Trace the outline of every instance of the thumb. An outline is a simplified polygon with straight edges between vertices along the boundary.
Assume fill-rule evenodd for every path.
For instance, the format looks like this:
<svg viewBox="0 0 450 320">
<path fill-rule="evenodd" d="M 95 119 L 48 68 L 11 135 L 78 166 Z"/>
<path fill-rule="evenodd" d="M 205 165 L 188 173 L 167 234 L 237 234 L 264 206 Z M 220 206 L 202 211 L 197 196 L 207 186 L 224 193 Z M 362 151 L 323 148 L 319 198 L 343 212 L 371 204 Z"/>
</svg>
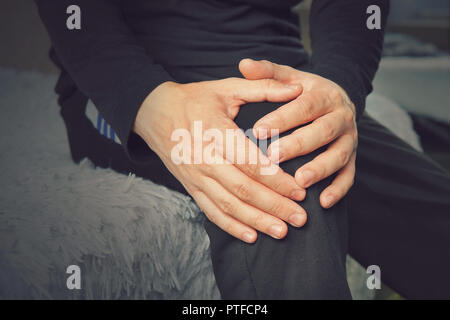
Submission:
<svg viewBox="0 0 450 320">
<path fill-rule="evenodd" d="M 250 80 L 254 80 L 268 78 L 277 80 L 283 82 L 288 82 L 292 81 L 295 74 L 297 70 L 296 70 L 288 66 L 280 65 L 274 63 L 266 60 L 262 60 L 258 61 L 251 59 L 242 59 L 239 64 L 239 69 L 242 74 L 246 79 Z"/>
<path fill-rule="evenodd" d="M 221 86 L 222 92 L 240 105 L 249 102 L 260 102 L 264 101 L 277 102 L 283 102 L 292 100 L 298 97 L 302 91 L 301 85 L 295 84 L 284 84 L 278 81 L 271 79 L 250 80 L 239 78 L 230 78 L 222 80 Z"/>
</svg>

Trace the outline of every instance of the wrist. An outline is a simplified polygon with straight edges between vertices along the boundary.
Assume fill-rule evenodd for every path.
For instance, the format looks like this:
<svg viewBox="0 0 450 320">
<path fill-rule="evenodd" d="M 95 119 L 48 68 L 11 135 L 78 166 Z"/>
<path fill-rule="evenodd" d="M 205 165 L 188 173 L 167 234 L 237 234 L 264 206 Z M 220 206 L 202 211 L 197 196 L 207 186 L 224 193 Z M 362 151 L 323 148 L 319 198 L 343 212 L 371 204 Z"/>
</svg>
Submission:
<svg viewBox="0 0 450 320">
<path fill-rule="evenodd" d="M 142 103 L 138 110 L 132 130 L 142 138 L 145 140 L 148 135 L 148 131 L 149 121 L 155 113 L 155 109 L 159 106 L 164 106 L 164 103 L 158 102 L 160 101 L 164 102 L 164 97 L 171 92 L 180 88 L 180 84 L 172 81 L 166 81 L 159 85 L 149 93 Z"/>
</svg>

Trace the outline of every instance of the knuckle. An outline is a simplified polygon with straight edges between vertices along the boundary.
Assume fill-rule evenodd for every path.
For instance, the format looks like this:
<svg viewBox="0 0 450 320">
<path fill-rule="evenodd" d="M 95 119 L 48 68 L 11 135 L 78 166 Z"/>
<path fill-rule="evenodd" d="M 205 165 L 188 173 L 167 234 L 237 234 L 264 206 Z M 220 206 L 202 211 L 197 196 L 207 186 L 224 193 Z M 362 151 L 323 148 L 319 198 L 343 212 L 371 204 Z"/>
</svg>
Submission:
<svg viewBox="0 0 450 320">
<path fill-rule="evenodd" d="M 224 231 L 230 234 L 232 234 L 234 230 L 234 226 L 232 222 L 225 222 L 223 226 L 222 227 Z"/>
<path fill-rule="evenodd" d="M 314 104 L 311 99 L 299 99 L 299 104 L 302 114 L 305 118 L 309 119 L 313 116 L 314 112 Z"/>
<path fill-rule="evenodd" d="M 282 116 L 280 112 L 274 111 L 271 116 L 271 120 L 276 124 L 275 126 L 282 128 L 286 127 L 286 121 L 284 117 Z"/>
<path fill-rule="evenodd" d="M 208 177 L 212 177 L 214 174 L 214 166 L 210 165 L 202 165 L 201 167 L 200 165 L 201 171 L 204 175 Z"/>
<path fill-rule="evenodd" d="M 192 182 L 193 180 L 193 191 L 196 192 L 196 196 L 201 197 L 199 196 L 204 196 L 204 190 L 207 190 L 210 185 L 211 181 L 211 177 L 210 179 L 209 177 L 204 175 L 200 175 L 196 180 L 192 179 L 193 175 L 189 177 Z"/>
<path fill-rule="evenodd" d="M 314 167 L 314 169 L 308 169 L 310 170 L 314 173 L 314 177 L 316 177 L 315 181 L 318 181 L 326 177 L 327 175 L 327 170 L 325 165 L 321 163 Z"/>
<path fill-rule="evenodd" d="M 349 125 L 353 125 L 354 123 L 354 115 L 353 111 L 348 108 L 346 108 L 343 115 L 345 123 Z"/>
<path fill-rule="evenodd" d="M 328 141 L 332 140 L 335 136 L 336 132 L 335 127 L 333 123 L 329 121 L 323 121 L 322 124 L 322 129 L 323 135 L 327 141 Z"/>
<path fill-rule="evenodd" d="M 358 144 L 358 132 L 355 130 L 352 131 L 354 132 L 351 132 L 350 136 L 352 140 L 353 144 L 353 151 L 355 152 L 357 148 Z"/>
<path fill-rule="evenodd" d="M 231 105 L 235 102 L 237 101 L 241 101 L 242 100 L 241 96 L 242 98 L 241 94 L 235 91 L 234 91 L 225 96 L 225 98 L 221 101 L 223 101 L 227 104 L 225 105 Z"/>
<path fill-rule="evenodd" d="M 254 227 L 261 230 L 263 229 L 264 222 L 264 218 L 265 214 L 261 212 L 258 212 L 253 219 L 253 221 L 252 222 Z"/>
<path fill-rule="evenodd" d="M 283 205 L 281 201 L 279 200 L 273 200 L 271 204 L 270 209 L 269 209 L 271 213 L 273 213 L 278 216 L 282 211 L 283 207 Z"/>
<path fill-rule="evenodd" d="M 271 186 L 272 190 L 280 192 L 278 191 L 285 189 L 286 184 L 284 183 L 282 179 L 277 178 L 277 175 L 273 176 L 276 178 L 271 182 Z"/>
<path fill-rule="evenodd" d="M 297 150 L 299 151 L 303 150 L 305 144 L 301 135 L 299 134 L 295 134 L 294 136 L 294 140 Z"/>
<path fill-rule="evenodd" d="M 235 193 L 240 199 L 244 200 L 248 200 L 250 197 L 250 189 L 248 185 L 243 183 L 242 184 L 238 184 L 235 188 Z"/>
<path fill-rule="evenodd" d="M 200 183 L 198 184 L 192 184 L 187 187 L 187 191 L 191 194 L 194 199 L 198 199 L 199 198 L 203 195 L 201 189 Z"/>
<path fill-rule="evenodd" d="M 224 199 L 220 201 L 220 206 L 224 212 L 230 215 L 233 215 L 236 211 L 235 205 L 230 201 L 225 199 Z"/>
<path fill-rule="evenodd" d="M 342 93 L 336 88 L 334 88 L 329 91 L 329 97 L 331 101 L 332 104 L 338 104 L 342 103 Z"/>
<path fill-rule="evenodd" d="M 243 168 L 245 173 L 249 175 L 249 176 L 254 178 L 255 177 L 259 176 L 259 169 L 260 169 L 258 164 L 252 164 L 248 163 L 243 166 Z"/>
<path fill-rule="evenodd" d="M 358 134 L 357 130 L 354 130 L 352 136 L 355 142 L 356 141 L 357 143 L 358 139 Z"/>
<path fill-rule="evenodd" d="M 263 88 L 267 89 L 265 90 L 270 90 L 273 86 L 274 85 L 274 81 L 271 79 L 261 79 Z"/>
<path fill-rule="evenodd" d="M 207 185 L 212 181 L 210 181 L 216 174 L 216 167 L 214 166 L 215 165 L 203 163 L 205 164 L 197 165 L 196 164 L 196 168 L 202 173 L 203 177 L 203 179 L 200 179 L 202 185 L 206 186 Z M 194 160 L 192 160 L 192 163 L 194 163 Z"/>
<path fill-rule="evenodd" d="M 343 166 L 348 162 L 350 157 L 350 153 L 346 150 L 344 149 L 342 149 L 337 151 L 338 155 L 339 163 L 342 167 Z"/>
</svg>

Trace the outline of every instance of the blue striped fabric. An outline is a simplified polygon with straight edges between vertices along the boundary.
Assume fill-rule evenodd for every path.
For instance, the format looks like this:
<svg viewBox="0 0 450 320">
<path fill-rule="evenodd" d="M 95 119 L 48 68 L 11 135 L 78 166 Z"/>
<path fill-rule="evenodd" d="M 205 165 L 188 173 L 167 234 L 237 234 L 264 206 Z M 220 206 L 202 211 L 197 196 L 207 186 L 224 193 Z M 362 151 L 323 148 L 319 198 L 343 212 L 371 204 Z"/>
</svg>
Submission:
<svg viewBox="0 0 450 320">
<path fill-rule="evenodd" d="M 115 137 L 115 133 L 112 127 L 104 120 L 100 114 L 98 114 L 97 119 L 97 129 L 100 133 L 106 137 L 115 141 L 116 135 Z"/>
</svg>

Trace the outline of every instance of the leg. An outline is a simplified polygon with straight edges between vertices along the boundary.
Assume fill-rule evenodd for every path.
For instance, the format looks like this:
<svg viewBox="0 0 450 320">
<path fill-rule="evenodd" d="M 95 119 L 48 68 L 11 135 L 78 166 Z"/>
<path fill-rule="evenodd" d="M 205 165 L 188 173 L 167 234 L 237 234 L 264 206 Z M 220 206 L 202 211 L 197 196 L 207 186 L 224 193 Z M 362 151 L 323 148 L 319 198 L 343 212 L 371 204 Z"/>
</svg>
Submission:
<svg viewBox="0 0 450 320">
<path fill-rule="evenodd" d="M 307 225 L 299 229 L 290 228 L 287 238 L 278 241 L 261 234 L 255 245 L 247 245 L 223 232 L 212 223 L 206 222 L 205 227 L 210 238 L 212 259 L 217 283 L 223 298 L 232 299 L 242 298 L 281 299 L 350 299 L 351 295 L 346 281 L 345 258 L 347 251 L 347 213 L 345 200 L 330 210 L 325 210 L 320 207 L 318 198 L 321 190 L 330 182 L 331 178 L 309 188 L 307 199 L 301 203 L 309 214 Z M 173 177 L 155 155 L 155 160 L 148 164 L 139 166 L 129 161 L 121 147 L 99 134 L 84 114 L 86 98 L 77 101 L 77 91 L 70 79 L 60 82 L 59 88 L 61 112 L 67 127 L 73 160 L 78 161 L 86 157 L 100 167 L 109 167 L 121 173 L 133 172 L 137 175 L 181 192 L 185 192 L 184 188 Z M 236 120 L 239 126 L 244 129 L 251 128 L 256 120 L 278 106 L 270 103 L 248 104 L 242 108 Z M 320 150 L 312 154 L 283 163 L 281 167 L 287 172 L 291 174 L 304 163 L 311 160 Z"/>
<path fill-rule="evenodd" d="M 330 182 L 330 178 L 308 189 L 307 199 L 301 203 L 308 213 L 308 222 L 304 227 L 299 229 L 290 227 L 286 238 L 282 240 L 276 240 L 260 233 L 256 243 L 252 245 L 246 244 L 230 236 L 208 221 L 204 224 L 211 242 L 211 250 L 213 265 L 217 283 L 223 298 L 228 299 L 347 299 L 352 298 L 346 281 L 345 258 L 347 251 L 347 229 L 346 202 L 342 201 L 332 209 L 326 210 L 321 208 L 318 200 L 320 191 Z M 278 106 L 271 103 L 256 103 L 243 106 L 235 122 L 244 130 L 251 128 L 256 120 Z M 311 154 L 284 163 L 280 166 L 287 172 L 292 174 L 304 163 L 311 160 L 320 150 Z"/>
<path fill-rule="evenodd" d="M 450 177 L 446 172 L 423 154 L 419 153 L 378 123 L 365 115 L 359 122 L 359 143 L 357 161 L 357 172 L 355 184 L 348 196 L 349 206 L 349 251 L 352 256 L 365 266 L 373 264 L 380 266 L 382 280 L 407 298 L 450 298 L 450 249 Z"/>
</svg>

